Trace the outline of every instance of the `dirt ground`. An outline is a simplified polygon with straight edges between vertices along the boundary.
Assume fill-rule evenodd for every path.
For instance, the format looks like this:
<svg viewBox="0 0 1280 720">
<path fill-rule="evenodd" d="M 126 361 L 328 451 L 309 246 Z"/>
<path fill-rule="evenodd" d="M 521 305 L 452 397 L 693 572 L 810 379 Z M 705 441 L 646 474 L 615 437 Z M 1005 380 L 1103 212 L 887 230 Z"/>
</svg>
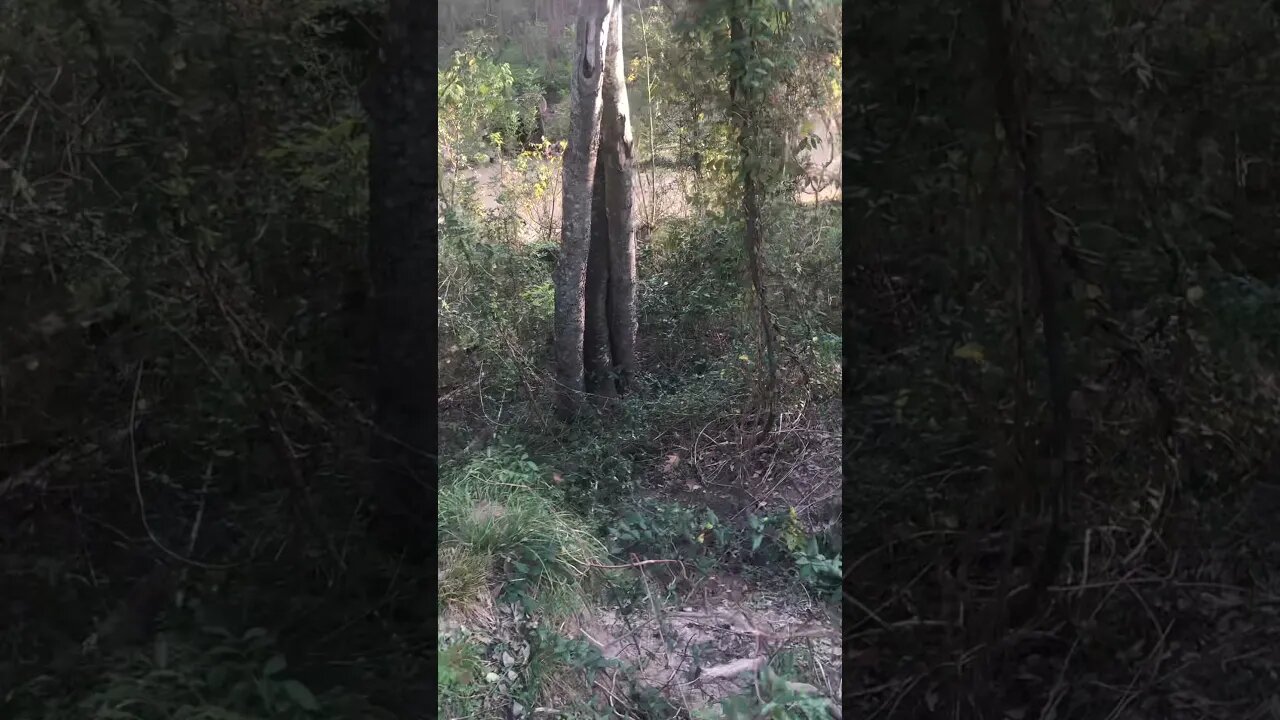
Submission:
<svg viewBox="0 0 1280 720">
<path fill-rule="evenodd" d="M 780 577 L 771 578 L 726 567 L 712 576 L 692 582 L 675 606 L 657 608 L 628 618 L 611 609 L 578 619 L 572 629 L 601 649 L 603 655 L 631 664 L 648 684 L 689 708 L 705 708 L 748 688 L 752 677 L 747 671 L 784 649 L 799 658 L 817 694 L 839 703 L 842 689 L 840 612 Z M 726 430 L 704 429 L 690 442 L 673 445 L 663 457 L 655 458 L 643 484 L 651 497 L 712 508 L 725 524 L 745 524 L 746 515 L 794 508 L 807 533 L 817 534 L 839 516 L 841 500 L 840 440 L 821 418 L 838 416 L 839 406 L 828 406 L 784 415 L 774 444 L 747 457 L 745 475 L 735 468 L 742 457 Z"/>
</svg>

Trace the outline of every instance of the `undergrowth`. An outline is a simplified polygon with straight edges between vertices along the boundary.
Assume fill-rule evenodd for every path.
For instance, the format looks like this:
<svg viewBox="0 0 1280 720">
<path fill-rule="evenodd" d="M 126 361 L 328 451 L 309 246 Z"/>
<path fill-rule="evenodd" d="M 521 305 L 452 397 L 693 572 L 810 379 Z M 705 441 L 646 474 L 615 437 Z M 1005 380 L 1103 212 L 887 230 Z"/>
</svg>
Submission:
<svg viewBox="0 0 1280 720">
<path fill-rule="evenodd" d="M 442 616 L 459 618 L 439 640 L 450 669 L 442 671 L 441 713 L 475 713 L 510 703 L 523 707 L 554 706 L 574 717 L 599 717 L 612 705 L 642 717 L 667 717 L 683 704 L 669 689 L 656 689 L 640 664 L 607 656 L 571 628 L 604 611 L 642 620 L 688 604 L 732 575 L 767 592 L 795 593 L 835 609 L 843 570 L 838 529 L 829 532 L 793 506 L 741 508 L 736 498 L 711 503 L 654 489 L 664 467 L 693 446 L 700 462 L 726 467 L 756 371 L 739 274 L 741 241 L 731 218 L 713 215 L 671 219 L 658 226 L 639 252 L 641 331 L 636 391 L 608 411 L 563 428 L 546 411 L 554 247 L 511 241 L 506 224 L 486 217 L 468 197 L 474 190 L 460 184 L 443 226 L 440 246 L 441 428 L 443 466 L 440 499 Z M 786 398 L 804 415 L 807 404 L 831 403 L 838 395 L 839 355 L 836 278 L 822 272 L 839 254 L 837 218 L 823 208 L 792 211 L 793 242 L 779 244 L 769 266 L 778 268 L 779 324 L 789 355 Z M 769 717 L 801 718 L 827 704 L 809 688 L 796 693 L 774 674 L 758 678 Z M 725 698 L 725 717 L 747 717 L 760 697 Z M 811 662 L 782 672 L 812 679 L 817 671 Z M 619 683 L 612 698 L 596 684 L 605 673 Z M 794 303 L 793 294 L 823 298 L 822 302 Z"/>
<path fill-rule="evenodd" d="M 505 704 L 555 707 L 573 717 L 597 717 L 622 708 L 638 717 L 665 717 L 690 710 L 668 682 L 656 681 L 627 653 L 611 658 L 574 628 L 615 611 L 628 622 L 667 624 L 664 614 L 740 583 L 761 588 L 738 596 L 793 595 L 831 609 L 837 607 L 842 564 L 838 529 L 814 521 L 809 482 L 838 497 L 838 454 L 812 455 L 814 446 L 831 447 L 840 379 L 839 288 L 830 268 L 839 261 L 841 235 L 838 209 L 776 204 L 772 229 L 786 239 L 769 245 L 776 327 L 785 350 L 782 402 L 791 420 L 778 443 L 735 471 L 730 466 L 758 370 L 743 274 L 741 223 L 732 213 L 706 211 L 665 218 L 650 229 L 637 249 L 640 324 L 635 391 L 615 406 L 566 427 L 553 420 L 548 404 L 554 244 L 523 239 L 508 211 L 484 212 L 479 197 L 492 190 L 452 177 L 438 249 L 442 484 L 440 496 L 442 617 L 457 618 L 439 640 L 450 661 L 440 712 L 484 712 Z M 762 507 L 746 507 L 731 492 L 701 498 L 714 487 L 683 475 L 708 471 L 730 486 L 741 477 L 767 477 L 773 463 L 804 476 L 820 469 L 831 475 L 808 479 L 790 500 L 772 496 Z M 800 700 L 779 700 L 777 717 L 806 717 L 791 705 L 823 707 L 822 701 L 802 692 Z M 516 185 L 503 197 L 535 197 L 540 188 Z M 818 671 L 808 664 L 785 672 L 812 678 Z M 600 690 L 601 676 L 611 677 L 612 693 Z M 544 182 L 543 176 L 532 174 L 511 182 Z M 676 476 L 689 493 L 672 493 Z M 679 658 L 681 647 L 663 651 Z"/>
</svg>

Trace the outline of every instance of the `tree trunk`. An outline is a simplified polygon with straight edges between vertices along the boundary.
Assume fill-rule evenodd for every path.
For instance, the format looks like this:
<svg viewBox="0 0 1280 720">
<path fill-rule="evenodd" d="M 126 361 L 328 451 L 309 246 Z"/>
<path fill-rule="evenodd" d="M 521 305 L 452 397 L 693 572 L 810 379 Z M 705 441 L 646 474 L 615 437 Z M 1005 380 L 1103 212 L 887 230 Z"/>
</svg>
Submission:
<svg viewBox="0 0 1280 720">
<path fill-rule="evenodd" d="M 621 40 L 622 13 L 618 0 L 583 0 L 579 18 L 574 78 L 571 88 L 570 138 L 564 161 L 563 243 L 556 271 L 555 358 L 558 414 L 566 420 L 576 414 L 584 391 L 609 399 L 627 391 L 633 373 L 636 326 L 634 225 L 632 218 L 632 141 Z"/>
<path fill-rule="evenodd" d="M 585 386 L 587 392 L 608 398 L 616 397 L 617 393 L 612 376 L 612 363 L 610 347 L 610 321 L 609 292 L 610 271 L 609 258 L 610 242 L 608 216 L 605 194 L 605 153 L 601 152 L 595 168 L 591 216 L 590 242 L 587 267 L 584 354 Z"/>
<path fill-rule="evenodd" d="M 750 282 L 753 303 L 758 317 L 758 328 L 765 373 L 761 381 L 758 400 L 766 415 L 759 429 L 761 437 L 767 434 L 772 425 L 777 381 L 776 345 L 763 275 L 763 233 L 761 221 L 761 203 L 763 192 L 761 177 L 763 170 L 756 105 L 761 101 L 758 91 L 753 91 L 746 83 L 747 61 L 754 48 L 741 8 L 735 6 L 730 18 L 730 36 L 738 57 L 731 71 L 730 93 L 733 109 L 732 116 L 737 126 L 743 184 L 742 203 L 745 225 L 744 239 L 748 278 Z M 746 0 L 746 12 L 750 13 L 752 0 Z"/>
<path fill-rule="evenodd" d="M 584 389 L 585 286 L 591 223 L 591 207 L 598 150 L 603 69 L 611 13 L 617 8 L 616 0 L 581 0 L 575 38 L 576 45 L 570 96 L 570 131 L 564 159 L 562 226 L 562 245 L 554 276 L 555 296 L 553 355 L 557 414 L 566 421 L 576 415 Z"/>
<path fill-rule="evenodd" d="M 393 548 L 415 555 L 425 555 L 434 518 L 429 501 L 429 485 L 435 476 L 433 449 L 435 409 L 426 387 L 435 377 L 435 341 L 432 323 L 422 321 L 434 305 L 434 210 L 429 192 L 435 146 L 432 129 L 424 120 L 432 115 L 435 104 L 434 14 L 432 6 L 412 0 L 392 0 L 384 37 L 383 57 L 360 94 L 370 119 L 369 169 L 370 215 L 368 246 L 375 329 L 374 413 L 375 427 L 371 444 L 376 505 L 375 535 Z"/>
<path fill-rule="evenodd" d="M 1027 256 L 1032 260 L 1045 347 L 1051 415 L 1047 457 L 1048 476 L 1042 488 L 1035 488 L 1049 509 L 1053 528 L 1045 556 L 1033 581 L 1033 591 L 1043 592 L 1057 574 L 1065 545 L 1062 538 L 1073 457 L 1069 401 L 1073 382 L 1068 366 L 1066 329 L 1060 304 L 1070 295 L 1059 250 L 1051 235 L 1040 180 L 1041 154 L 1038 129 L 1031 122 L 1028 111 L 1029 81 L 1027 69 L 1029 36 L 1023 4 L 1013 0 L 1009 17 L 996 21 L 999 4 L 992 9 L 996 59 L 1003 57 L 1005 72 L 997 84 L 997 105 L 1009 144 L 1018 163 L 1021 232 Z"/>
<path fill-rule="evenodd" d="M 605 196 L 608 213 L 608 295 L 610 348 L 618 392 L 626 393 L 631 385 L 634 373 L 634 348 L 638 325 L 635 284 L 636 274 L 636 251 L 633 212 L 633 146 L 628 97 L 625 84 L 626 71 L 622 43 L 622 14 L 619 8 L 611 27 L 603 86 L 602 139 L 602 155 L 605 161 Z"/>
</svg>

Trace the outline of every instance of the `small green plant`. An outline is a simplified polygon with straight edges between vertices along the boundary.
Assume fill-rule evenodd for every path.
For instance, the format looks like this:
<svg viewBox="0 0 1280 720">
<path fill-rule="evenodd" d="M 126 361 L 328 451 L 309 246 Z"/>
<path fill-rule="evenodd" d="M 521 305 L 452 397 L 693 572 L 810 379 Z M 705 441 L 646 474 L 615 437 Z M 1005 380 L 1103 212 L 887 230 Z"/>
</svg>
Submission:
<svg viewBox="0 0 1280 720">
<path fill-rule="evenodd" d="M 764 559 L 785 558 L 803 549 L 806 537 L 794 507 L 787 510 L 761 516 L 749 515 L 747 521 L 751 553 Z"/>
<path fill-rule="evenodd" d="M 802 550 L 793 554 L 801 581 L 818 592 L 830 602 L 839 602 L 843 577 L 841 556 L 839 552 L 830 558 L 819 549 L 815 538 L 810 537 Z"/>
<path fill-rule="evenodd" d="M 441 717 L 465 716 L 478 710 L 481 703 L 483 667 L 480 649 L 465 639 L 456 640 L 440 636 L 438 642 L 437 680 L 438 684 L 438 712 Z"/>
<path fill-rule="evenodd" d="M 751 553 L 769 553 L 772 547 L 772 555 L 790 558 L 794 561 L 799 579 L 830 602 L 838 602 L 842 579 L 842 559 L 839 551 L 819 543 L 819 537 L 807 535 L 800 525 L 795 509 L 791 507 L 788 511 L 766 516 L 749 516 L 747 521 Z"/>
<path fill-rule="evenodd" d="M 514 78 L 509 64 L 496 62 L 485 54 L 472 51 L 460 51 L 455 54 L 451 63 L 438 73 L 438 95 L 439 109 L 438 129 L 441 141 L 451 146 L 480 149 L 489 133 L 497 132 L 512 138 L 518 124 L 519 114 L 513 93 Z"/>
<path fill-rule="evenodd" d="M 585 672 L 588 685 L 592 685 L 598 673 L 606 669 L 620 665 L 618 660 L 606 658 L 598 647 L 580 638 L 568 638 L 548 628 L 539 627 L 535 629 L 533 648 L 535 654 L 540 654 L 548 659 Z"/>
<path fill-rule="evenodd" d="M 721 701 L 719 717 L 725 720 L 830 720 L 831 701 L 816 694 L 811 686 L 789 681 L 771 668 L 767 666 L 761 670 L 756 685 L 757 691 L 733 696 Z M 704 711 L 699 717 L 709 720 L 717 715 Z"/>
<path fill-rule="evenodd" d="M 288 660 L 276 648 L 271 634 L 260 626 L 237 635 L 219 627 L 207 627 L 197 634 L 159 633 L 148 650 L 115 657 L 110 665 L 103 665 L 75 700 L 59 695 L 45 699 L 39 718 L 128 718 L 132 720 L 195 720 L 199 718 L 269 718 L 285 720 L 332 716 L 354 700 L 331 693 L 326 698 L 317 697 L 305 684 L 290 676 Z"/>
<path fill-rule="evenodd" d="M 707 548 L 717 545 L 723 546 L 730 537 L 730 531 L 709 507 L 700 511 L 675 503 L 655 503 L 624 514 L 610 531 L 610 550 L 616 556 L 625 557 L 632 553 L 646 557 L 681 555 L 705 555 Z"/>
</svg>

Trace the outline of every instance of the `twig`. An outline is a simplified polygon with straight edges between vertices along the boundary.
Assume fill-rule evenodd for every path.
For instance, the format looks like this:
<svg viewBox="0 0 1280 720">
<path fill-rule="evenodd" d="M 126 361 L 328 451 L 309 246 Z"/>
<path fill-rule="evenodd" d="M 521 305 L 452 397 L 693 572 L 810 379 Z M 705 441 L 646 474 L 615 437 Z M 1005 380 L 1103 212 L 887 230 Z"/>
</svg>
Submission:
<svg viewBox="0 0 1280 720">
<path fill-rule="evenodd" d="M 288 469 L 292 493 L 295 494 L 295 507 L 299 509 L 305 522 L 309 525 L 311 530 L 324 544 L 335 564 L 342 571 L 346 571 L 345 563 L 334 542 L 333 538 L 326 530 L 315 510 L 307 484 L 298 465 L 296 453 L 279 417 L 274 408 L 269 408 L 262 413 L 262 419 L 273 432 L 276 441 L 277 451 L 285 462 Z"/>
<path fill-rule="evenodd" d="M 640 573 L 641 580 L 645 588 L 654 616 L 658 632 L 664 646 L 669 654 L 675 648 L 668 642 L 663 626 L 661 615 L 651 587 L 648 582 L 643 570 Z M 681 699 L 685 707 L 689 706 L 688 698 L 682 686 L 679 691 L 681 696 Z"/>
<path fill-rule="evenodd" d="M 131 465 L 136 497 L 138 501 L 141 520 L 150 540 L 167 555 L 185 564 L 205 569 L 216 570 L 232 569 L 244 563 L 222 564 L 204 563 L 185 556 L 170 549 L 160 540 L 150 525 L 147 516 L 137 457 L 135 433 L 137 404 L 144 367 L 144 361 L 140 361 L 137 369 L 130 407 L 129 428 L 129 442 Z"/>
<path fill-rule="evenodd" d="M 212 475 L 212 463 L 210 462 L 206 467 L 204 480 L 200 494 L 200 503 L 192 527 L 190 535 L 188 540 L 187 553 L 189 555 L 193 554 L 199 531 L 201 527 L 207 499 L 207 491 Z"/>
<path fill-rule="evenodd" d="M 182 103 L 182 98 L 172 91 L 166 88 L 156 81 L 142 66 L 135 58 L 130 58 L 131 63 L 154 88 L 171 99 L 179 103 Z"/>
<path fill-rule="evenodd" d="M 603 569 L 623 569 L 637 567 L 654 564 L 678 564 L 683 568 L 684 564 L 681 560 L 658 559 L 652 559 L 619 565 L 610 565 L 595 563 L 590 561 L 586 561 L 586 566 Z"/>
</svg>

